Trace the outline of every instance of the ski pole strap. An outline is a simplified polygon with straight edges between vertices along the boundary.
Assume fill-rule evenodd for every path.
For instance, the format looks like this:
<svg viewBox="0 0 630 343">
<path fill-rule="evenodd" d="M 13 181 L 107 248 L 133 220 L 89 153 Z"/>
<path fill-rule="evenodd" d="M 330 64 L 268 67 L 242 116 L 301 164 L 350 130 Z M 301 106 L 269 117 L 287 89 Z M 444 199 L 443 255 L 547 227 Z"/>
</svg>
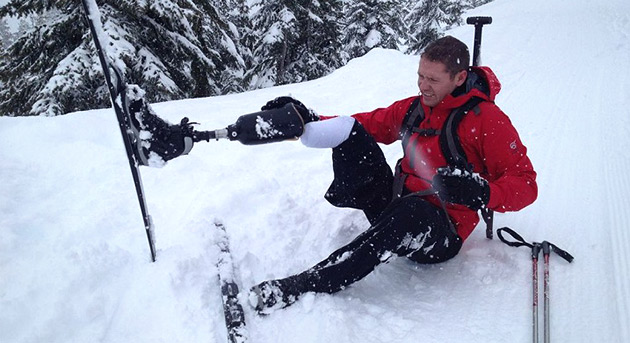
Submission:
<svg viewBox="0 0 630 343">
<path fill-rule="evenodd" d="M 510 246 L 515 247 L 519 247 L 524 246 L 528 247 L 532 249 L 534 248 L 534 245 L 525 241 L 524 238 L 517 233 L 511 229 L 507 227 L 504 227 L 497 230 L 497 234 L 500 240 L 504 243 Z M 509 241 L 503 236 L 503 232 L 505 232 L 512 236 L 512 238 L 516 241 Z"/>
<path fill-rule="evenodd" d="M 510 246 L 515 247 L 519 247 L 524 246 L 528 247 L 532 249 L 532 256 L 537 255 L 542 248 L 544 255 L 547 255 L 552 251 L 570 263 L 574 260 L 574 257 L 566 251 L 560 248 L 554 244 L 547 241 L 543 241 L 542 243 L 529 243 L 523 239 L 520 235 L 513 230 L 507 227 L 504 227 L 497 230 L 497 234 L 500 240 L 504 243 Z M 505 232 L 510 235 L 515 240 L 510 241 L 506 239 L 503 235 L 504 231 Z"/>
<path fill-rule="evenodd" d="M 550 246 L 550 250 L 554 252 L 565 260 L 570 263 L 574 260 L 574 257 L 566 251 L 556 246 L 555 244 L 546 241 L 542 244 L 546 243 Z M 544 244 L 543 247 L 543 253 L 545 253 L 544 250 Z"/>
</svg>

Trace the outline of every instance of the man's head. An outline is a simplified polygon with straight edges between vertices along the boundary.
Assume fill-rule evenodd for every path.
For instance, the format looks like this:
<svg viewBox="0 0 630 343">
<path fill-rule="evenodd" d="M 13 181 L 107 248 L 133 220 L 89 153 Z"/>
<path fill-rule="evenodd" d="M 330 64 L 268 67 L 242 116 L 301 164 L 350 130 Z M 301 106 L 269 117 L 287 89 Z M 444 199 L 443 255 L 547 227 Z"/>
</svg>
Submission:
<svg viewBox="0 0 630 343">
<path fill-rule="evenodd" d="M 451 36 L 446 36 L 435 41 L 427 46 L 421 56 L 418 72 L 418 86 L 423 98 L 424 103 L 428 106 L 433 107 L 440 103 L 445 97 L 465 82 L 470 58 L 467 46 L 462 42 Z"/>
</svg>

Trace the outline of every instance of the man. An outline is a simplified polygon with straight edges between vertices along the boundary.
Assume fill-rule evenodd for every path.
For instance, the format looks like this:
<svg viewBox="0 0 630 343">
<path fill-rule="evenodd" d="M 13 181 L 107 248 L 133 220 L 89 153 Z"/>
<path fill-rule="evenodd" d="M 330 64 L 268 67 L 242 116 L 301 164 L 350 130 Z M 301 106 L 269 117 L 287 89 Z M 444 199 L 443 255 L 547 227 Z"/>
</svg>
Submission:
<svg viewBox="0 0 630 343">
<path fill-rule="evenodd" d="M 449 35 L 430 44 L 421 55 L 418 71 L 418 85 L 421 95 L 397 101 L 388 107 L 350 116 L 308 122 L 301 140 L 308 147 L 333 148 L 334 180 L 325 197 L 335 206 L 363 209 L 371 225 L 369 229 L 319 263 L 301 273 L 281 279 L 262 282 L 250 290 L 250 301 L 259 313 L 267 313 L 290 305 L 306 292 L 334 293 L 359 280 L 392 256 L 403 256 L 419 263 L 443 262 L 457 255 L 463 242 L 471 233 L 479 221 L 476 211 L 483 207 L 502 212 L 519 210 L 532 203 L 537 197 L 536 174 L 526 153 L 526 149 L 509 119 L 493 102 L 501 86 L 490 68 L 469 68 L 469 53 L 465 44 Z M 473 113 L 466 114 L 456 130 L 472 172 L 447 165 L 437 134 L 452 111 L 462 106 L 474 96 L 483 99 Z M 407 112 L 418 97 L 425 117 L 404 145 L 405 155 L 399 162 L 396 180 L 403 180 L 404 186 L 398 194 L 393 194 L 395 179 L 377 143 L 389 144 L 398 140 Z M 305 118 L 310 112 L 296 100 L 284 97 L 269 102 L 263 109 L 271 109 L 293 102 Z"/>
<path fill-rule="evenodd" d="M 471 233 L 479 221 L 477 210 L 484 208 L 499 211 L 517 211 L 532 203 L 537 197 L 536 174 L 517 132 L 508 118 L 493 102 L 500 89 L 500 82 L 488 67 L 469 67 L 469 53 L 465 44 L 448 35 L 430 44 L 421 55 L 418 71 L 418 84 L 420 95 L 397 101 L 388 107 L 349 116 L 320 118 L 298 101 L 288 97 L 280 97 L 269 102 L 261 109 L 272 110 L 293 103 L 305 125 L 301 141 L 305 146 L 317 148 L 332 148 L 334 179 L 325 196 L 328 201 L 337 207 L 350 207 L 363 210 L 371 226 L 348 244 L 340 248 L 324 260 L 301 273 L 280 279 L 265 281 L 251 288 L 248 300 L 260 314 L 266 314 L 290 305 L 306 292 L 334 293 L 365 277 L 377 266 L 394 256 L 406 257 L 418 263 L 435 263 L 447 261 L 457 255 L 464 241 Z M 150 150 L 167 160 L 189 152 L 195 133 L 186 119 L 180 125 L 164 126 L 151 124 L 155 137 L 162 136 L 152 143 Z M 443 133 L 453 113 L 467 105 L 473 97 L 482 100 L 463 116 L 456 130 L 462 157 L 454 162 L 444 152 Z M 399 162 L 394 176 L 377 142 L 390 144 L 402 138 L 404 155 Z M 424 117 L 414 128 L 405 129 L 410 116 Z"/>
</svg>

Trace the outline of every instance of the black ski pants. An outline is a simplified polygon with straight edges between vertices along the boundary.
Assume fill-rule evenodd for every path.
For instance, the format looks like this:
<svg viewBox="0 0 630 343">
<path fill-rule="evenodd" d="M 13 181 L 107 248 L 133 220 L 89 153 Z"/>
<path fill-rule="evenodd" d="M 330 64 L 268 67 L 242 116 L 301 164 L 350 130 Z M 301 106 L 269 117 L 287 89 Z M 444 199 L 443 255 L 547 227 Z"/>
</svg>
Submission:
<svg viewBox="0 0 630 343">
<path fill-rule="evenodd" d="M 393 175 L 380 147 L 357 121 L 348 140 L 333 149 L 333 157 L 334 180 L 325 196 L 330 203 L 339 207 L 350 207 L 363 210 L 371 225 L 369 229 L 316 265 L 301 273 L 287 278 L 289 283 L 297 286 L 300 293 L 312 291 L 317 292 L 334 293 L 361 279 L 370 273 L 377 266 L 393 256 L 403 256 L 419 263 L 436 263 L 445 261 L 453 257 L 459 252 L 462 242 L 454 230 L 444 210 L 426 201 L 422 197 L 409 194 L 392 200 Z"/>
</svg>

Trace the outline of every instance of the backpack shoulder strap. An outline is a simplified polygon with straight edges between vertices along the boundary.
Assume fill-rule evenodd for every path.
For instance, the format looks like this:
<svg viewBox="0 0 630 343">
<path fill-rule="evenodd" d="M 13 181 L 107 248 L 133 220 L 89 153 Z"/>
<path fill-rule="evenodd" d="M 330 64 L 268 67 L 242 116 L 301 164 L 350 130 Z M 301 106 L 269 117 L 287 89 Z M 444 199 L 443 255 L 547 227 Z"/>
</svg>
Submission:
<svg viewBox="0 0 630 343">
<path fill-rule="evenodd" d="M 479 114 L 478 105 L 484 100 L 477 97 L 473 97 L 460 107 L 457 108 L 452 111 L 445 122 L 439 136 L 440 145 L 442 152 L 446 159 L 448 165 L 454 166 L 466 170 L 472 170 L 472 166 L 469 163 L 466 155 L 461 144 L 459 136 L 457 132 L 458 127 L 466 114 L 477 107 L 474 113 Z"/>
<path fill-rule="evenodd" d="M 399 131 L 399 136 L 402 141 L 402 146 L 403 154 L 405 154 L 407 145 L 415 127 L 424 119 L 425 115 L 422 107 L 420 103 L 420 97 L 416 97 L 408 109 L 405 115 Z M 402 196 L 404 185 L 407 175 L 403 173 L 402 174 L 401 163 L 404 157 L 399 159 L 394 170 L 393 193 L 395 199 Z"/>
<path fill-rule="evenodd" d="M 399 132 L 399 136 L 401 137 L 403 148 L 403 152 L 407 145 L 410 137 L 413 132 L 413 128 L 417 126 L 423 120 L 425 116 L 424 111 L 420 102 L 420 97 L 417 97 L 412 103 L 406 113 L 404 118 Z"/>
</svg>

